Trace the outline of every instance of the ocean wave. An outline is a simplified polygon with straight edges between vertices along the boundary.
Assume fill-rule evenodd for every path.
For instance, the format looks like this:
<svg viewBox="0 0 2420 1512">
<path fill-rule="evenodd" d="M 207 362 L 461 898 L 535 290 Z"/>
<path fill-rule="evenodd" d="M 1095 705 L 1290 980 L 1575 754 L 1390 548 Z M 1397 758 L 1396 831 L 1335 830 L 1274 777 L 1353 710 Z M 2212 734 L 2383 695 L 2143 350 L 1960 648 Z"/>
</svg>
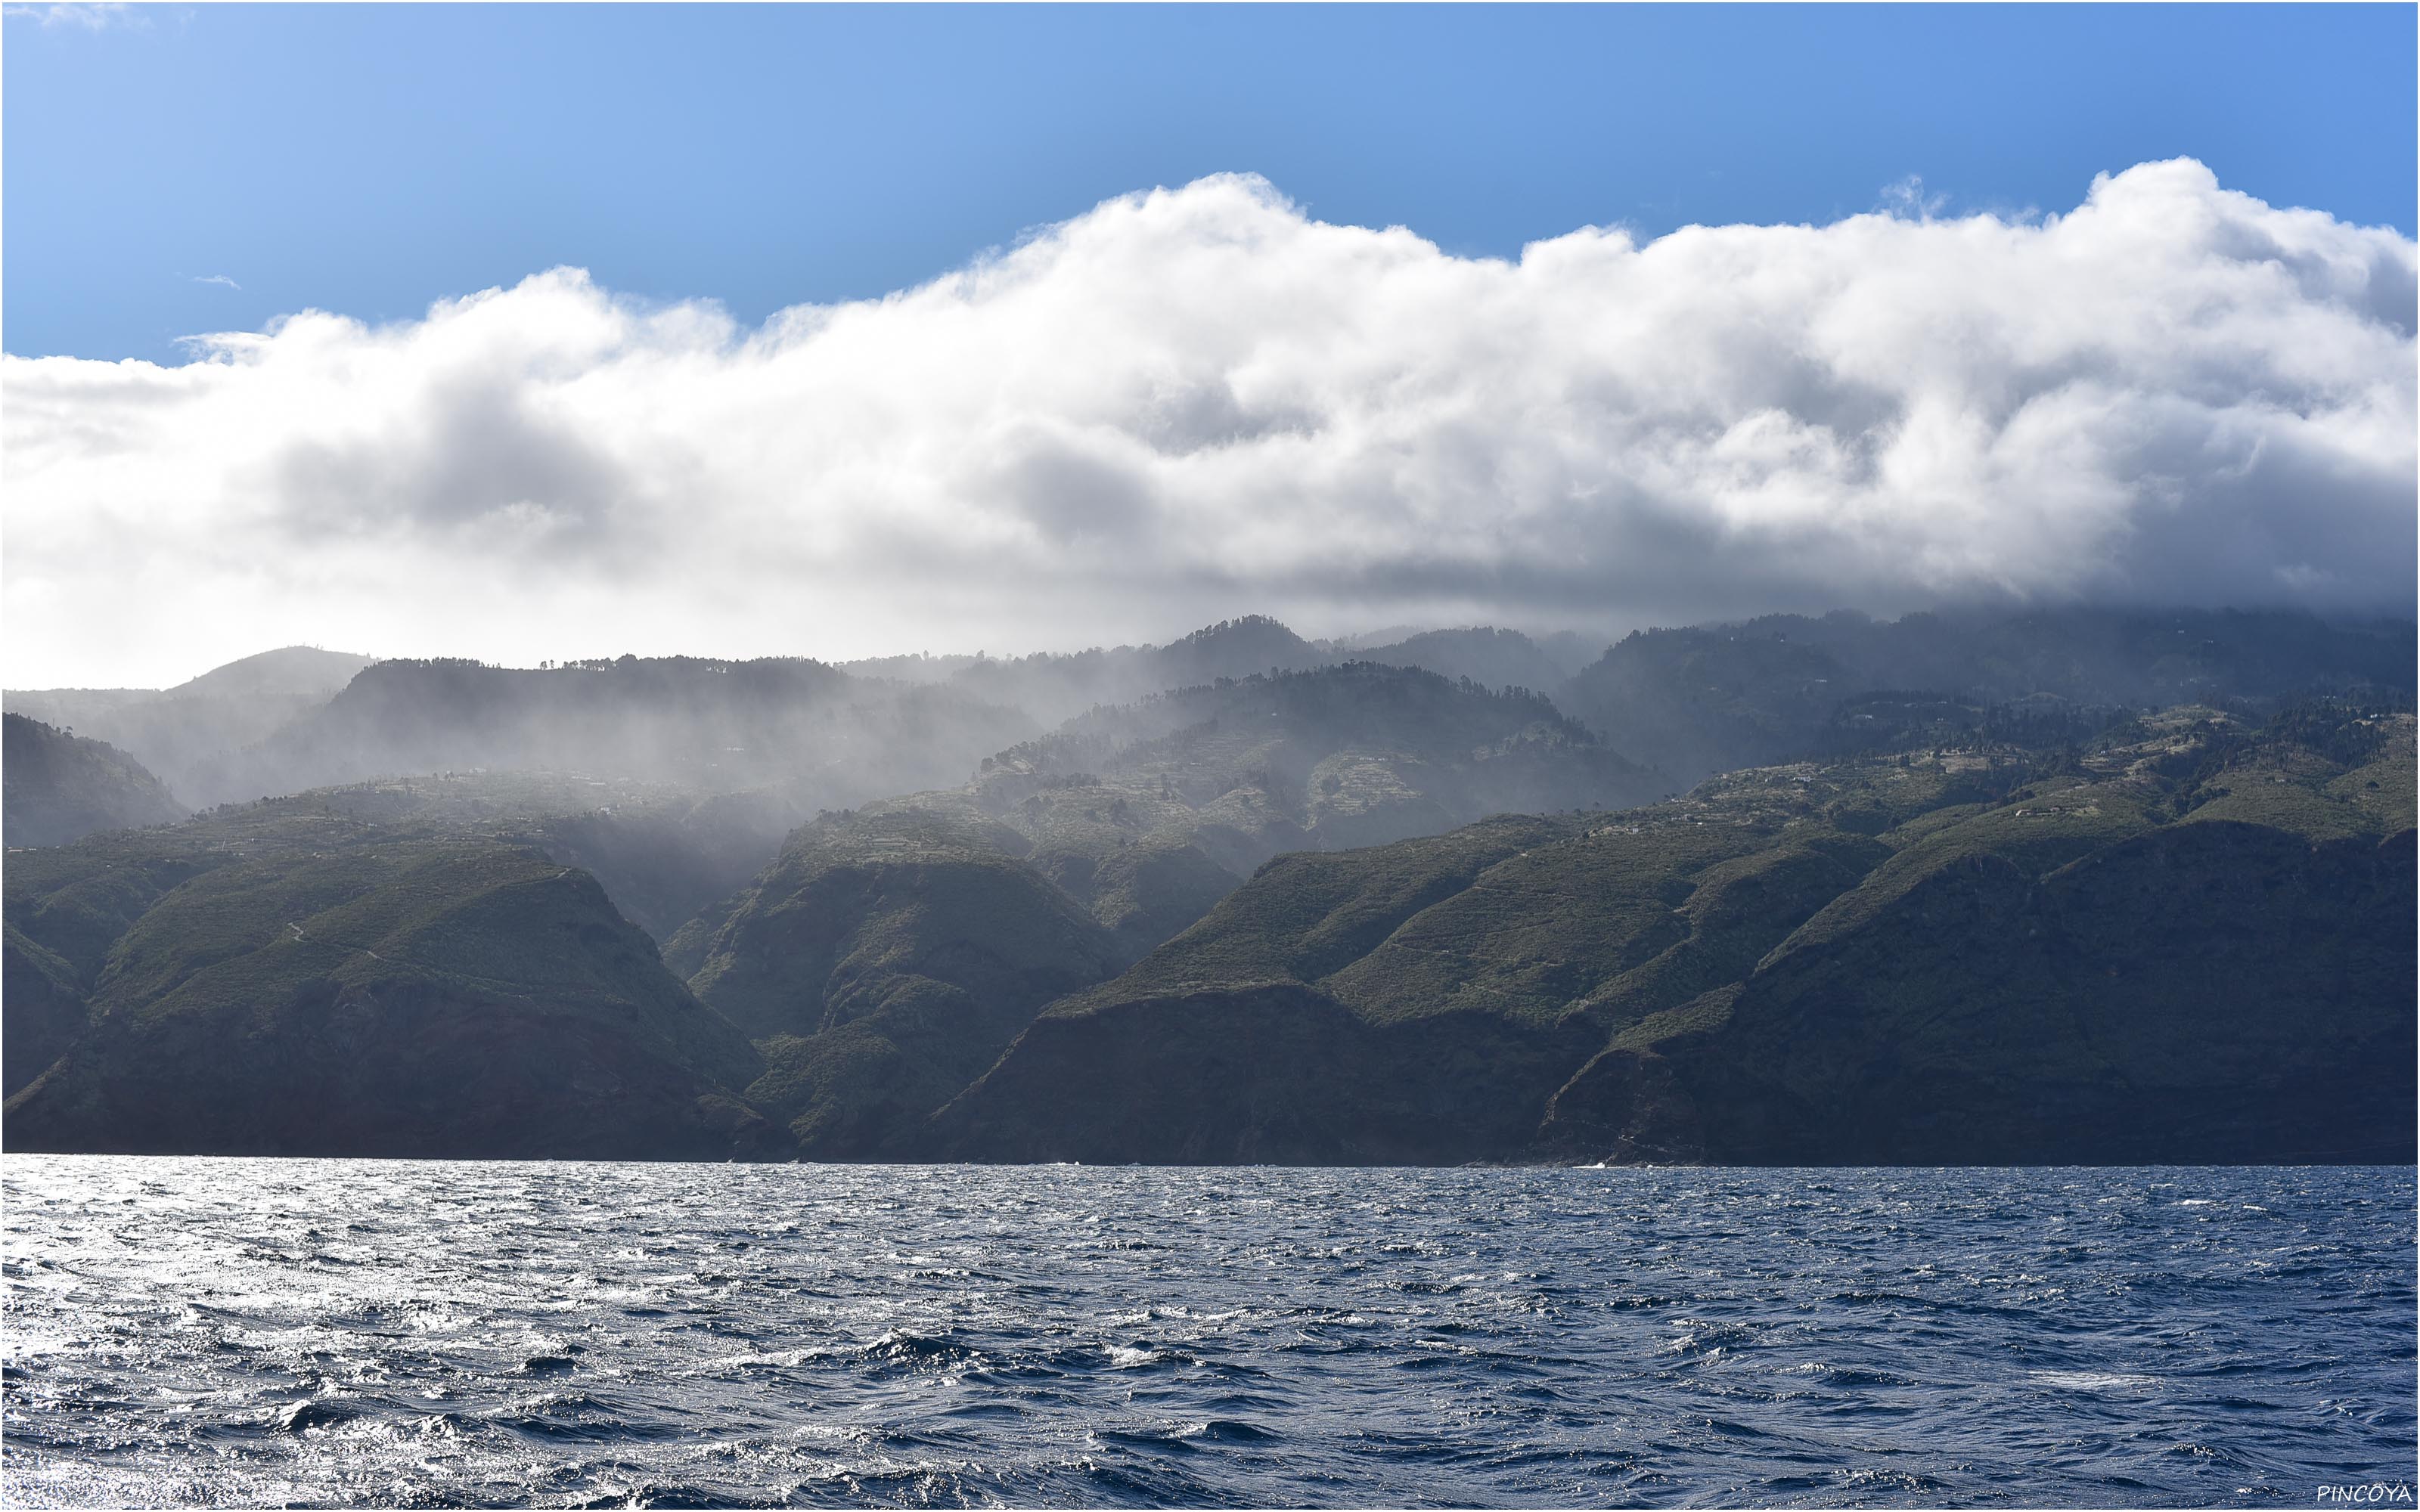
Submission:
<svg viewBox="0 0 2420 1512">
<path fill-rule="evenodd" d="M 1618 1207 L 1594 1171 L 1387 1172 L 1382 1201 L 1364 1172 L 259 1163 L 12 1156 L 8 1166 L 0 1491 L 10 1505 L 242 1504 L 620 1506 L 731 1504 L 1626 1504 L 1714 1500 L 1916 1505 L 2004 1499 L 2118 1506 L 2270 1499 L 2411 1457 L 2412 1171 L 1623 1171 Z"/>
</svg>

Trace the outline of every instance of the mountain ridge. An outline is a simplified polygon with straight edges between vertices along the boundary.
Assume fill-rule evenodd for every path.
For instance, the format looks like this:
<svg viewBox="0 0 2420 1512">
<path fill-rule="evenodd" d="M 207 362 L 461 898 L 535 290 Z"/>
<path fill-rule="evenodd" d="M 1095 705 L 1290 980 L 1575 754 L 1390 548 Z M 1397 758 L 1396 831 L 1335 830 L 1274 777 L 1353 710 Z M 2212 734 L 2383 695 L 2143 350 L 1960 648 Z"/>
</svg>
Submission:
<svg viewBox="0 0 2420 1512">
<path fill-rule="evenodd" d="M 1213 625 L 1195 646 L 1325 658 L 1165 688 L 972 753 L 1006 713 L 958 719 L 964 693 L 872 683 L 819 663 L 608 660 L 523 671 L 462 663 L 380 663 L 329 703 L 398 765 L 487 758 L 506 766 L 365 779 L 11 855 L 6 881 L 7 1128 L 51 1146 L 341 1153 L 613 1152 L 638 1158 L 1805 1162 L 2402 1158 L 2393 1123 L 2318 1108 L 2331 1082 L 2390 1114 L 2412 1095 L 2384 1070 L 2410 1063 L 2414 718 L 2388 656 L 2412 630 L 2298 625 L 2267 642 L 2257 615 L 2177 652 L 2175 624 L 2079 617 L 2054 626 L 1763 623 L 1641 639 L 1625 656 L 1667 682 L 1714 670 L 1721 700 L 1650 702 L 1649 736 L 1768 739 L 1799 756 L 1710 776 L 1683 793 L 1541 691 L 1332 654 L 1271 623 Z M 2202 700 L 2129 707 L 2119 697 L 2166 687 Z M 957 745 L 916 745 L 929 714 Z M 626 739 L 633 709 L 665 742 Z M 957 785 L 898 792 L 923 771 Z"/>
</svg>

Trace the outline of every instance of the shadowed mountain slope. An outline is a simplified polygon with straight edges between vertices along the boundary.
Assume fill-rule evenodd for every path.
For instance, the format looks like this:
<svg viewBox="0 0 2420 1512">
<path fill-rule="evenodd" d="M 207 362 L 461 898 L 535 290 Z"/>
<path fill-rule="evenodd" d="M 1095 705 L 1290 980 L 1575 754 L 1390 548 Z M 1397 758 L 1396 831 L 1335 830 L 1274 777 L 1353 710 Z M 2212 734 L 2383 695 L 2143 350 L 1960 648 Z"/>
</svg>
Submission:
<svg viewBox="0 0 2420 1512">
<path fill-rule="evenodd" d="M 1573 672 L 1531 639 L 1516 631 L 1482 626 L 1427 631 L 1395 641 L 1355 651 L 1350 659 L 1425 669 L 1450 679 L 1466 679 L 1487 688 L 1517 687 L 1544 691 L 1559 687 Z"/>
<path fill-rule="evenodd" d="M 374 658 L 305 647 L 289 647 L 239 659 L 166 690 L 127 689 L 11 690 L 4 695 L 8 709 L 114 744 L 151 770 L 179 795 L 202 806 L 263 795 L 264 788 L 244 754 L 283 726 L 328 701 Z"/>
<path fill-rule="evenodd" d="M 1124 707 L 1094 711 L 986 763 L 977 785 L 988 806 L 1023 802 L 1053 784 L 1097 783 L 1127 797 L 1169 795 L 1237 835 L 1234 853 L 1247 868 L 1285 848 L 1364 845 L 1437 830 L 1490 813 L 1631 804 L 1668 791 L 1664 779 L 1605 746 L 1541 694 L 1489 689 L 1417 669 L 1348 662 L 1296 673 L 1266 674 L 1173 691 Z"/>
<path fill-rule="evenodd" d="M 621 913 L 662 942 L 703 909 L 726 898 L 772 859 L 802 815 L 783 793 L 764 789 L 706 796 L 676 784 L 585 778 L 559 772 L 458 772 L 380 779 L 309 791 L 262 806 L 229 806 L 230 813 L 255 811 L 341 817 L 419 833 L 466 833 L 533 847 L 560 864 L 578 867 L 595 876 Z"/>
<path fill-rule="evenodd" d="M 2141 720 L 2104 748 L 2095 765 L 2125 764 L 2118 779 L 2035 781 L 2002 804 L 1909 828 L 1894 856 L 1777 948 L 1731 995 L 1633 1032 L 1563 1094 L 1559 1120 L 1619 1151 L 1691 1148 L 1730 1161 L 1927 1163 L 2409 1160 L 2412 1149 L 2413 1025 L 2412 722 L 2408 715 L 2360 718 L 2305 705 L 2257 733 L 2198 712 Z"/>
<path fill-rule="evenodd" d="M 1520 687 L 1543 690 L 1558 686 L 1596 655 L 1596 647 L 1575 658 L 1559 638 L 1555 656 L 1519 632 L 1490 627 L 1447 629 L 1332 642 L 1309 642 L 1279 622 L 1264 616 L 1248 616 L 1205 627 L 1167 644 L 1010 657 L 966 656 L 882 657 L 844 664 L 852 673 L 955 686 L 987 702 L 1019 708 L 1044 725 L 1053 725 L 1098 707 L 1125 704 L 1169 690 L 1282 671 L 1296 671 L 1355 660 L 1418 668 L 1455 680 L 1466 677 L 1488 688 Z"/>
<path fill-rule="evenodd" d="M 966 843 L 1025 863 L 1109 931 L 1119 955 L 1129 962 L 1192 922 L 1260 863 L 1285 851 L 1346 847 L 1443 829 L 1498 811 L 1634 801 L 1662 790 L 1662 780 L 1603 747 L 1538 695 L 1497 693 L 1417 670 L 1351 664 L 1191 687 L 1117 709 L 1094 710 L 1048 735 L 987 757 L 972 785 L 882 801 L 833 819 L 890 823 L 892 816 L 928 815 Z"/>
<path fill-rule="evenodd" d="M 742 1035 L 666 972 L 646 936 L 616 913 L 593 879 L 526 848 L 473 836 L 374 825 L 290 803 L 40 853 L 8 871 L 8 1137 L 14 1149 L 142 1152 L 592 1158 L 713 1158 L 765 1149 L 766 1125 L 733 1091 L 756 1076 L 762 1062 Z"/>
<path fill-rule="evenodd" d="M 74 735 L 13 712 L 0 717 L 6 746 L 0 752 L 0 786 L 5 786 L 5 815 L 0 815 L 0 830 L 10 847 L 58 845 L 95 832 L 175 823 L 189 812 L 149 771 L 124 752 L 101 741 Z"/>
<path fill-rule="evenodd" d="M 1653 788 L 1655 782 L 1560 717 L 1542 697 L 1500 695 L 1415 670 L 1357 664 L 1222 682 L 1080 717 L 1052 735 L 989 758 L 976 784 L 825 815 L 799 831 L 756 883 L 673 938 L 666 956 L 700 996 L 745 1026 L 775 1067 L 751 1096 L 786 1118 L 808 1151 L 838 1157 L 904 1153 L 914 1149 L 925 1118 L 982 1072 L 1045 1003 L 1106 979 L 1202 916 L 1256 865 L 1281 851 L 1444 828 L 1504 804 Z"/>
<path fill-rule="evenodd" d="M 802 828 L 709 933 L 702 922 L 675 944 L 675 960 L 695 959 L 692 990 L 758 1041 L 769 1067 L 749 1096 L 789 1125 L 807 1154 L 834 1159 L 901 1154 L 930 1114 L 986 1067 L 1046 1002 L 1104 979 L 1123 964 L 1111 933 L 1014 853 L 1025 847 L 1015 831 L 943 814 L 900 810 L 852 820 L 825 820 Z"/>
<path fill-rule="evenodd" d="M 2264 708 L 2310 691 L 2411 692 L 2415 644 L 2412 621 L 2336 625 L 2299 613 L 2180 610 L 2131 612 L 2075 609 L 2029 612 L 1965 610 L 1909 615 L 1891 623 L 1857 615 L 1773 616 L 1739 624 L 1641 632 L 1627 637 L 1558 690 L 1559 703 L 1631 756 L 1689 782 L 1721 771 L 1778 762 L 1964 742 L 1978 734 L 2038 745 L 2087 738 L 2118 708 L 2243 700 Z"/>
<path fill-rule="evenodd" d="M 1596 1158 L 1795 1163 L 2409 1159 L 2412 1126 L 2412 720 L 2321 706 L 2253 729 L 2204 709 L 2128 725 L 2072 763 L 1972 758 L 1745 771 L 1654 808 L 1581 820 L 1506 820 L 1368 851 L 1273 861 L 1198 924 L 1116 979 L 1054 1004 L 933 1125 L 937 1150 L 983 1159 L 1362 1161 Z M 2352 1096 L 2314 1099 L 2330 1078 Z"/>
<path fill-rule="evenodd" d="M 162 695 L 165 699 L 198 697 L 284 697 L 325 699 L 333 697 L 378 657 L 305 646 L 291 646 L 256 654 L 221 666 L 170 688 Z"/>
<path fill-rule="evenodd" d="M 1097 706 L 1126 703 L 1167 689 L 1279 670 L 1298 670 L 1335 660 L 1272 618 L 1247 616 L 1204 627 L 1170 643 L 1008 657 L 954 658 L 944 681 L 983 702 L 1018 708 L 1046 728 Z"/>
<path fill-rule="evenodd" d="M 1818 756 L 1730 771 L 1684 795 L 1538 693 L 1370 660 L 1285 667 L 1301 643 L 1271 621 L 1213 626 L 1185 656 L 1269 657 L 1256 669 L 1080 713 L 1047 734 L 952 686 L 868 681 L 813 662 L 617 661 L 519 672 L 464 663 L 380 663 L 246 756 L 294 770 L 434 770 L 349 782 L 8 857 L 5 941 L 7 1132 L 23 1148 L 396 1153 L 1347 1162 L 1505 1160 L 1884 1161 L 2407 1160 L 2412 1152 L 2413 727 L 2398 694 L 2284 702 L 2286 686 L 2390 687 L 2399 630 L 2226 620 L 2191 650 L 2150 641 L 2140 619 L 2060 615 L 2029 631 L 2000 622 L 1785 622 L 1627 640 L 1605 660 L 1647 677 L 1636 728 L 1684 752 L 1761 740 Z M 2134 714 L 2136 693 L 2209 688 L 2211 702 Z M 1435 644 L 1526 656 L 1499 636 L 1456 631 Z M 1699 676 L 1729 702 L 1681 697 Z"/>
</svg>

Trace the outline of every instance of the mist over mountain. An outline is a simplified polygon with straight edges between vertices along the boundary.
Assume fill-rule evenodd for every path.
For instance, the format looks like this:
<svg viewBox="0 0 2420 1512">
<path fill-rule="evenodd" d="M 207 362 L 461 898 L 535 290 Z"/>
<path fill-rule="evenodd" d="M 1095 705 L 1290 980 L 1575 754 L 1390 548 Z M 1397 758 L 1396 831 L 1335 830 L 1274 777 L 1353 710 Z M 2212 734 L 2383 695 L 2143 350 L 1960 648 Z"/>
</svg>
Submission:
<svg viewBox="0 0 2420 1512">
<path fill-rule="evenodd" d="M 112 745 L 69 733 L 12 711 L 0 717 L 6 731 L 5 750 L 0 750 L 0 783 L 5 785 L 5 817 L 0 828 L 10 847 L 59 845 L 95 832 L 175 823 L 191 811 L 144 766 Z"/>
<path fill-rule="evenodd" d="M 499 668 L 470 662 L 390 660 L 365 670 L 332 700 L 280 730 L 250 753 L 247 775 L 272 793 L 384 776 L 467 768 L 568 771 L 591 776 L 675 782 L 703 794 L 781 785 L 805 808 L 858 802 L 899 789 L 962 779 L 981 755 L 1034 728 L 1024 717 L 946 689 L 861 681 L 818 662 L 798 658 L 739 663 L 625 656 L 534 670 Z"/>
<path fill-rule="evenodd" d="M 304 791 L 328 810 L 380 822 L 432 821 L 512 836 L 597 874 L 619 907 L 663 941 L 771 860 L 785 833 L 816 810 L 894 803 L 996 813 L 1025 830 L 1053 882 L 1139 950 L 1188 923 L 1261 860 L 1288 847 L 1435 829 L 1506 805 L 1587 803 L 1653 788 L 1546 704 L 1451 687 L 1430 672 L 1367 665 L 1350 671 L 1275 621 L 1246 615 L 1168 644 L 1073 656 L 911 658 L 939 678 L 854 676 L 816 662 L 601 658 L 535 670 L 349 657 L 301 648 L 247 659 L 172 690 L 111 693 L 137 737 L 180 768 L 211 805 Z M 1073 748 L 1096 756 L 1198 725 L 1145 775 L 1110 773 L 1116 793 L 1057 759 Z M 970 684 L 1049 708 L 1080 702 L 1092 712 L 1055 746 L 1002 748 L 1035 728 L 1020 711 L 974 702 Z M 1273 663 L 1325 668 L 1331 674 L 1281 691 L 1265 676 Z M 1486 630 L 1450 633 L 1444 643 L 1528 648 L 1524 637 Z M 242 747 L 202 745 L 197 731 L 237 732 L 273 726 Z M 9 693 L 10 702 L 47 707 L 88 695 L 55 690 Z M 1093 702 L 1098 694 L 1143 688 L 1124 713 Z M 1228 734 L 1212 735 L 1224 706 Z"/>
<path fill-rule="evenodd" d="M 1134 702 L 1171 688 L 1339 662 L 1346 654 L 1309 642 L 1267 616 L 1242 616 L 1159 645 L 1004 657 L 970 653 L 868 658 L 836 667 L 792 658 L 743 664 L 696 658 L 593 658 L 534 669 L 373 658 L 297 647 L 244 658 L 168 689 L 10 689 L 9 708 L 117 743 L 203 807 L 376 777 L 465 769 L 560 769 L 721 792 L 785 782 L 809 811 L 962 780 L 981 756 L 1095 707 Z M 1518 632 L 1480 628 L 1436 632 L 1363 652 L 1357 658 L 1426 669 L 1496 687 L 1545 687 L 1558 679 L 1554 661 Z"/>
<path fill-rule="evenodd" d="M 262 696 L 313 698 L 332 697 L 379 657 L 333 651 L 314 646 L 291 646 L 250 656 L 213 669 L 165 690 L 163 698 Z"/>
<path fill-rule="evenodd" d="M 945 658 L 949 670 L 927 672 L 933 662 L 903 669 L 910 680 L 939 682 L 988 702 L 1018 708 L 1045 728 L 1100 705 L 1127 703 L 1165 689 L 1275 670 L 1296 670 L 1336 659 L 1267 616 L 1247 616 L 1212 625 L 1163 645 L 1125 646 L 1070 654 Z M 889 670 L 898 663 L 886 659 L 859 664 L 870 671 Z"/>
<path fill-rule="evenodd" d="M 1167 689 L 1267 672 L 1360 661 L 1427 670 L 1451 679 L 1466 678 L 1488 688 L 1552 689 L 1598 656 L 1603 646 L 1567 632 L 1552 637 L 1554 652 L 1519 631 L 1485 626 L 1309 640 L 1268 615 L 1249 615 L 1211 625 L 1165 644 L 1005 656 L 978 654 L 919 655 L 867 658 L 840 664 L 853 673 L 955 687 L 990 702 L 1018 708 L 1047 727 L 1101 706 L 1130 703 Z"/>
<path fill-rule="evenodd" d="M 8 709 L 108 742 L 134 756 L 179 794 L 203 807 L 268 792 L 247 767 L 249 750 L 288 723 L 326 702 L 374 657 L 297 645 L 250 656 L 161 690 L 129 688 L 9 690 L 4 696 Z M 271 778 L 269 787 L 287 792 L 283 779 Z"/>
<path fill-rule="evenodd" d="M 1460 768 L 1480 786 L 1449 805 L 1461 814 L 1614 801 L 1615 795 L 1526 789 L 1512 779 L 1526 758 L 1474 766 L 1466 752 L 1512 734 L 1496 716 L 1463 729 L 1463 714 L 1529 697 L 1536 737 L 1660 771 L 1675 784 L 1745 764 L 2000 733 L 2089 735 L 2116 710 L 2201 698 L 2271 707 L 2298 691 L 2359 693 L 2408 686 L 2413 637 L 2409 620 L 2335 621 L 2287 611 L 1947 609 L 1880 622 L 1848 611 L 1637 632 L 1606 649 L 1484 626 L 1311 641 L 1264 615 L 1222 621 L 1164 645 L 1011 656 L 966 652 L 863 660 L 856 672 L 810 659 L 591 658 L 522 670 L 465 661 L 387 661 L 297 647 L 245 659 L 170 689 L 9 690 L 11 711 L 80 716 L 189 799 L 206 806 L 335 784 L 449 772 L 553 772 L 603 781 L 665 784 L 696 796 L 776 789 L 798 814 L 966 782 L 987 757 L 1055 779 L 1103 774 L 1128 750 L 1215 720 L 1220 702 L 1249 697 L 1314 764 L 1352 744 Z M 1231 717 L 1220 756 L 1196 732 L 1188 761 L 1231 789 L 1255 765 Z M 1282 800 L 1284 812 L 1342 817 L 1324 793 Z M 1290 675 L 1355 665 L 1358 674 L 1288 685 Z M 1413 695 L 1466 680 L 1480 698 Z M 1424 671 L 1436 680 L 1390 676 L 1375 668 Z"/>
<path fill-rule="evenodd" d="M 1353 663 L 1228 679 L 1082 716 L 1052 734 L 986 758 L 975 783 L 820 816 L 790 837 L 780 858 L 728 902 L 705 912 L 666 944 L 665 958 L 702 999 L 745 1027 L 768 1056 L 768 1076 L 748 1096 L 819 1158 L 896 1157 L 923 1148 L 925 1120 L 987 1067 L 1047 1002 L 1105 980 L 1201 918 L 1262 864 L 1287 850 L 1338 848 L 1442 829 L 1511 806 L 1569 807 L 1652 796 L 1664 782 L 1600 746 L 1539 695 L 1497 693 L 1419 670 Z"/>
<path fill-rule="evenodd" d="M 597 879 L 616 910 L 657 940 L 668 939 L 703 909 L 724 899 L 768 864 L 807 814 L 779 788 L 706 795 L 676 783 L 591 778 L 560 771 L 455 771 L 403 778 L 377 779 L 215 810 L 212 817 L 282 814 L 342 820 L 414 833 L 465 833 L 527 846 L 563 866 L 581 868 Z"/>
<path fill-rule="evenodd" d="M 1339 849 L 1440 831 L 1497 811 L 1627 804 L 1661 795 L 1670 784 L 1604 746 L 1539 694 L 1492 691 L 1417 669 L 1350 663 L 1177 689 L 1125 706 L 1095 710 L 986 760 L 975 782 L 958 794 L 920 795 L 890 804 L 977 814 L 1016 832 L 1032 848 L 1024 856 L 1131 947 L 1147 948 L 1189 923 L 1227 887 L 1284 851 Z"/>
<path fill-rule="evenodd" d="M 1426 669 L 1451 679 L 1466 679 L 1489 688 L 1519 687 L 1541 691 L 1553 690 L 1594 657 L 1595 650 L 1585 639 L 1567 632 L 1550 639 L 1552 647 L 1519 632 L 1489 626 L 1471 626 L 1428 631 L 1357 650 L 1354 659 Z"/>
<path fill-rule="evenodd" d="M 1575 648 L 1484 626 L 1312 642 L 1266 616 L 1225 620 L 1172 642 L 1061 656 L 945 654 L 860 665 L 622 656 L 536 668 L 278 656 L 121 706 L 297 711 L 223 760 L 256 793 L 161 828 L 51 832 L 22 799 L 61 770 L 117 795 L 111 825 L 178 819 L 128 757 L 8 715 L 7 1127 L 29 1148 L 320 1153 L 1236 1161 L 2392 1159 L 2400 1146 L 2319 1108 L 2312 1088 L 2339 1084 L 2394 1103 L 2377 1067 L 2409 1064 L 2413 622 L 2330 621 L 2292 612 L 1962 609 L 1900 618 L 1776 616 L 1629 635 L 1544 691 Z"/>
</svg>

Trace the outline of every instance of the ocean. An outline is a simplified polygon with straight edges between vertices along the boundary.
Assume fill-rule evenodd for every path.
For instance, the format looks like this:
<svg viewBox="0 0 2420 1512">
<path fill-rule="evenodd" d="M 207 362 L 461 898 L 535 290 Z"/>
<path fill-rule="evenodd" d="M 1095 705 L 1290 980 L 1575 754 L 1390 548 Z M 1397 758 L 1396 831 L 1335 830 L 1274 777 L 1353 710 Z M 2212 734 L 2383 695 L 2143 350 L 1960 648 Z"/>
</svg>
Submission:
<svg viewBox="0 0 2420 1512">
<path fill-rule="evenodd" d="M 1308 1169 L 389 1163 L 9 1155 L 5 1161 L 7 1316 L 0 1471 L 9 1504 L 442 1505 L 963 1504 L 1536 1506 L 1618 1504 L 2323 1504 L 2333 1489 L 2415 1482 L 2414 1179 L 2411 1167 L 2046 1169 Z"/>
</svg>

